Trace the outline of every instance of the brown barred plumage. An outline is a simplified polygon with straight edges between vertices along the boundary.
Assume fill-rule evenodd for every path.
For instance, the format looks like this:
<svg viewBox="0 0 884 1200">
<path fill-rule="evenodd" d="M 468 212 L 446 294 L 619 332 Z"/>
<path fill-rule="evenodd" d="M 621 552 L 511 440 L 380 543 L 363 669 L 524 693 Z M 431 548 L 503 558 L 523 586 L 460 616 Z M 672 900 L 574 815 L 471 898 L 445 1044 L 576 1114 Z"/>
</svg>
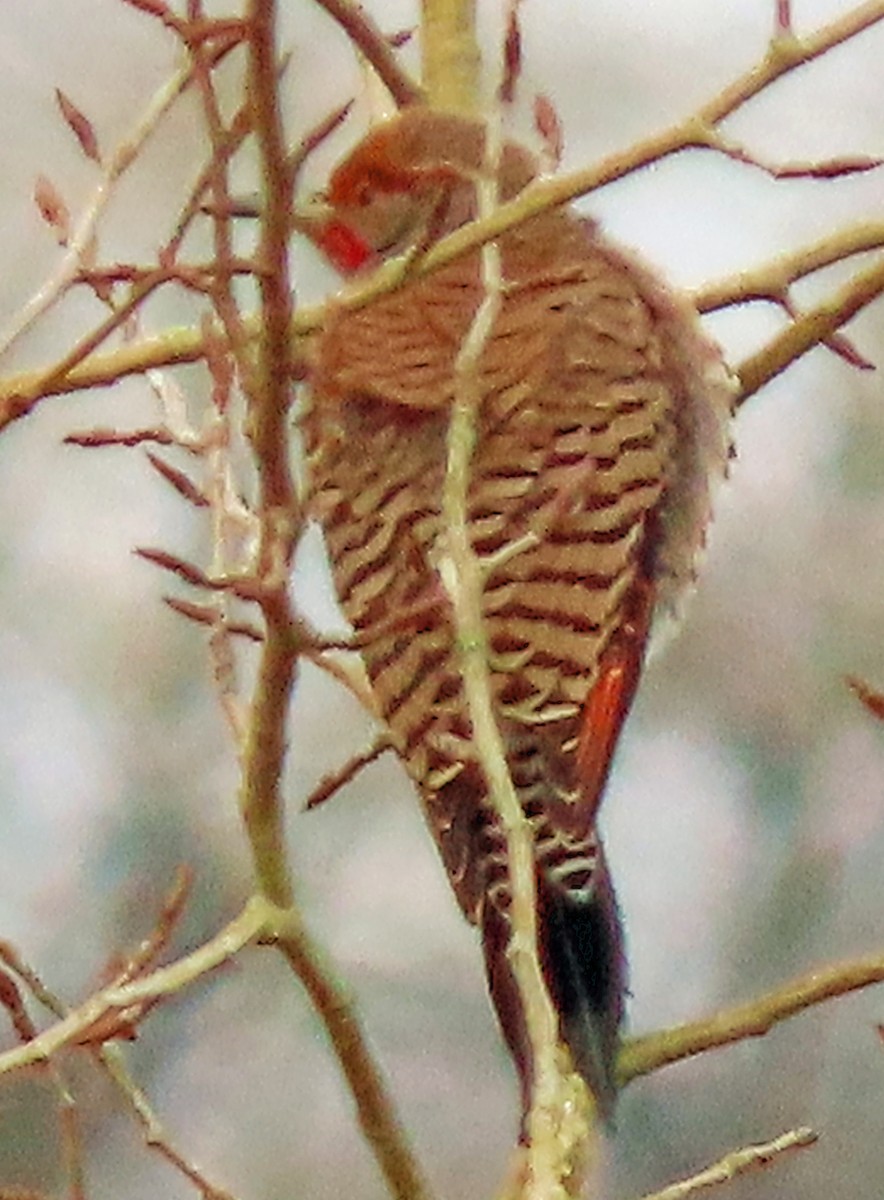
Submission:
<svg viewBox="0 0 884 1200">
<path fill-rule="evenodd" d="M 731 391 L 718 356 L 690 315 L 639 265 L 568 210 L 538 216 L 500 238 L 506 295 L 481 361 L 481 400 L 468 497 L 471 544 L 487 560 L 530 533 L 517 553 L 501 554 L 484 587 L 484 607 L 494 698 L 515 788 L 535 828 L 541 959 L 571 1055 L 606 1109 L 613 1103 L 612 1070 L 626 984 L 619 921 L 594 820 L 610 759 L 634 690 L 652 611 L 671 606 L 691 576 L 709 512 L 709 479 L 725 469 Z M 320 340 L 305 424 L 313 510 L 322 522 L 341 606 L 361 639 L 367 671 L 398 751 L 416 783 L 461 909 L 482 927 L 491 994 L 528 1096 L 531 1068 L 518 998 L 507 961 L 509 887 L 504 839 L 471 748 L 449 603 L 437 571 L 448 422 L 455 389 L 454 360 L 482 297 L 479 257 L 475 252 L 356 311 L 336 313 Z M 320 241 L 347 268 L 357 264 L 363 248 L 387 254 L 417 237 L 434 238 L 471 218 L 485 132 L 478 122 L 412 109 L 372 133 L 334 174 L 329 197 L 337 215 Z M 501 160 L 501 197 L 519 192 L 537 171 L 530 154 L 508 145 Z"/>
</svg>

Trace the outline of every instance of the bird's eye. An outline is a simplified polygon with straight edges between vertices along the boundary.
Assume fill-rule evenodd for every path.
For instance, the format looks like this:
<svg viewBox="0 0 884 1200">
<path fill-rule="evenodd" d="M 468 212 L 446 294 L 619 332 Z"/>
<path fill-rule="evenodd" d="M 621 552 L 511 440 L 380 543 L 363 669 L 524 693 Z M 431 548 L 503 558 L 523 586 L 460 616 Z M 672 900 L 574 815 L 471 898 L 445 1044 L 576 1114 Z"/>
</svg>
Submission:
<svg viewBox="0 0 884 1200">
<path fill-rule="evenodd" d="M 373 200 L 374 190 L 369 179 L 363 178 L 356 186 L 353 193 L 353 200 L 356 205 L 360 207 L 367 207 Z"/>
</svg>

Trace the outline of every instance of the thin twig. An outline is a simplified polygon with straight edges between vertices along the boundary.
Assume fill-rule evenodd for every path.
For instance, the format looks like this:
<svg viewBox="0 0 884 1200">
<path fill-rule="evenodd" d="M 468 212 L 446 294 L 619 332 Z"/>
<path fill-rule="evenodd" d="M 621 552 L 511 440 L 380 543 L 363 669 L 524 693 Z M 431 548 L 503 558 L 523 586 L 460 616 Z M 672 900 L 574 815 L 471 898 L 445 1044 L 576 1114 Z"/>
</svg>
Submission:
<svg viewBox="0 0 884 1200">
<path fill-rule="evenodd" d="M 717 1162 L 691 1177 L 678 1182 L 656 1192 L 644 1196 L 641 1200 L 683 1200 L 699 1192 L 731 1181 L 739 1176 L 770 1165 L 786 1153 L 815 1145 L 819 1135 L 806 1126 L 787 1132 L 768 1142 L 751 1145 L 730 1152 Z"/>
<path fill-rule="evenodd" d="M 69 1183 L 70 1200 L 84 1200 L 82 1148 L 76 1103 L 68 1085 L 57 1063 L 49 1063 L 49 1073 L 56 1096 L 63 1158 Z M 14 949 L 7 943 L 0 943 L 0 958 L 11 970 L 0 969 L 0 1005 L 6 1010 L 19 1041 L 26 1046 L 37 1036 L 37 1030 L 29 1014 L 19 985 L 13 977 L 12 970 L 20 976 L 25 984 L 29 983 L 28 973 L 18 970 L 19 961 Z"/>
<path fill-rule="evenodd" d="M 149 1001 L 173 995 L 215 969 L 265 933 L 272 934 L 278 925 L 279 912 L 260 897 L 250 899 L 239 915 L 214 937 L 190 954 L 121 987 L 113 985 L 94 994 L 88 1000 L 24 1045 L 0 1054 L 0 1074 L 45 1061 L 63 1046 L 74 1044 L 109 1013 L 124 1013 Z"/>
<path fill-rule="evenodd" d="M 884 293 L 884 258 L 880 258 L 865 271 L 855 275 L 828 299 L 800 316 L 758 352 L 748 358 L 735 369 L 739 382 L 737 404 L 741 404 L 813 347 L 824 342 L 860 311 Z"/>
<path fill-rule="evenodd" d="M 690 296 L 693 306 L 702 314 L 752 301 L 761 300 L 779 302 L 781 298 L 796 281 L 852 256 L 884 247 L 884 222 L 861 222 L 793 252 L 784 254 L 757 267 L 744 270 L 710 284 L 705 284 L 693 291 Z"/>
<path fill-rule="evenodd" d="M 423 99 L 423 91 L 402 68 L 389 41 L 361 6 L 346 0 L 315 0 L 319 5 L 336 21 L 374 69 L 396 102 L 399 107 L 419 102 Z"/>
<path fill-rule="evenodd" d="M 121 1047 L 114 1044 L 106 1044 L 99 1050 L 99 1057 L 104 1067 L 124 1096 L 142 1128 L 146 1145 L 154 1150 L 197 1189 L 204 1200 L 234 1200 L 232 1193 L 211 1183 L 202 1170 L 175 1148 L 144 1092 L 135 1081 L 129 1069 Z"/>
<path fill-rule="evenodd" d="M 166 246 L 166 253 L 173 259 L 177 258 L 186 233 L 197 216 L 202 213 L 214 216 L 214 206 L 212 202 L 204 203 L 204 197 L 210 186 L 219 162 L 229 163 L 251 132 L 253 117 L 252 107 L 247 99 L 228 122 L 222 137 L 215 142 L 211 159 L 199 172 L 191 188 L 172 235 Z M 278 69 L 278 77 L 281 82 L 287 70 L 291 55 L 287 54 L 282 56 Z M 229 217 L 240 215 L 241 203 L 231 197 L 229 201 Z"/>
<path fill-rule="evenodd" d="M 153 1111 L 145 1094 L 137 1085 L 129 1072 L 122 1049 L 116 1044 L 106 1043 L 96 1048 L 96 1054 L 102 1065 L 126 1098 L 144 1129 L 146 1145 L 155 1150 L 199 1188 L 205 1200 L 234 1200 L 229 1193 L 212 1185 L 198 1169 L 175 1150 Z M 37 1000 L 55 1016 L 61 1020 L 69 1015 L 67 1008 L 46 986 L 9 943 L 0 943 L 0 957 L 18 973 Z M 175 904 L 175 898 L 169 898 L 159 924 L 161 928 L 168 926 L 170 904 Z"/>
<path fill-rule="evenodd" d="M 143 974 L 153 965 L 166 949 L 187 905 L 193 885 L 193 871 L 187 866 L 182 866 L 177 869 L 172 885 L 164 899 L 160 912 L 149 935 L 126 960 L 112 981 L 114 986 L 122 986 Z"/>
<path fill-rule="evenodd" d="M 317 808 L 331 798 L 367 766 L 374 762 L 383 754 L 393 748 L 393 744 L 388 733 L 382 731 L 364 751 L 350 757 L 342 767 L 324 776 L 317 787 L 311 792 L 304 806 L 307 811 Z"/>
<path fill-rule="evenodd" d="M 67 290 L 76 278 L 84 258 L 94 238 L 98 222 L 113 193 L 115 185 L 137 158 L 150 137 L 177 100 L 194 80 L 189 63 L 158 89 L 133 129 L 106 161 L 90 202 L 84 210 L 71 236 L 66 252 L 52 275 L 18 311 L 13 321 L 0 336 L 0 356 Z M 214 49 L 213 61 L 217 62 L 228 53 L 231 46 Z"/>
<path fill-rule="evenodd" d="M 815 1005 L 884 981 L 884 955 L 879 954 L 813 971 L 748 1003 L 724 1010 L 708 1018 L 628 1040 L 621 1052 L 618 1061 L 618 1078 L 621 1085 L 671 1064 L 735 1042 L 766 1035 L 775 1025 Z"/>
<path fill-rule="evenodd" d="M 218 620 L 218 611 L 215 607 L 197 604 L 175 596 L 166 596 L 163 601 L 174 611 L 194 622 L 203 626 L 216 627 Z M 223 620 L 225 630 L 232 636 L 242 637 L 259 644 L 263 639 L 263 632 L 249 622 L 232 620 L 224 615 Z"/>
<path fill-rule="evenodd" d="M 215 270 L 215 281 L 211 291 L 212 306 L 223 328 L 225 351 L 236 363 L 240 377 L 246 386 L 252 365 L 248 347 L 248 336 L 244 328 L 241 313 L 233 292 L 234 266 L 235 257 L 229 181 L 230 157 L 228 150 L 232 138 L 221 115 L 221 105 L 216 91 L 210 47 L 196 41 L 191 47 L 193 70 L 211 148 L 206 174 L 206 182 L 212 201 L 211 221 Z M 203 17 L 201 0 L 191 5 L 195 19 Z M 254 273 L 254 262 L 250 266 Z"/>
</svg>

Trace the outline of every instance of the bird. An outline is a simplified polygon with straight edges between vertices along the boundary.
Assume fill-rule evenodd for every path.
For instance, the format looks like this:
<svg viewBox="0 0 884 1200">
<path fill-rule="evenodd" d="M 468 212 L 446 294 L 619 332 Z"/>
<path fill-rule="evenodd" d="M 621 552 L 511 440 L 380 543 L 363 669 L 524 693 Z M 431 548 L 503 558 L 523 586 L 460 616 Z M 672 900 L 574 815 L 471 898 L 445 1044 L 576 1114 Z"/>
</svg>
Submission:
<svg viewBox="0 0 884 1200">
<path fill-rule="evenodd" d="M 727 470 L 734 387 L 718 347 L 705 335 L 691 306 L 630 252 L 611 243 L 591 220 L 562 205 L 532 216 L 497 237 L 503 278 L 499 311 L 481 350 L 466 516 L 471 549 L 483 565 L 482 610 L 493 708 L 516 795 L 534 836 L 538 960 L 559 1022 L 559 1035 L 606 1118 L 612 1113 L 628 979 L 622 922 L 598 826 L 599 807 L 612 759 L 647 656 L 651 628 L 666 625 L 693 584 L 717 482 Z M 309 511 L 322 526 L 338 599 L 359 645 L 384 728 L 418 791 L 458 905 L 481 933 L 490 996 L 520 1079 L 524 1112 L 532 1102 L 533 1062 L 520 995 L 509 959 L 511 893 L 506 837 L 471 739 L 452 603 L 438 572 L 446 534 L 442 510 L 449 421 L 458 394 L 457 357 L 485 293 L 480 252 L 474 248 L 426 275 L 412 269 L 435 243 L 477 217 L 477 181 L 489 172 L 483 120 L 415 105 L 372 128 L 331 174 L 315 243 L 347 277 L 402 255 L 401 285 L 359 307 L 334 306 L 315 344 L 302 426 L 307 466 Z M 492 169 L 500 202 L 514 199 L 539 176 L 539 160 L 524 146 L 505 141 Z"/>
</svg>

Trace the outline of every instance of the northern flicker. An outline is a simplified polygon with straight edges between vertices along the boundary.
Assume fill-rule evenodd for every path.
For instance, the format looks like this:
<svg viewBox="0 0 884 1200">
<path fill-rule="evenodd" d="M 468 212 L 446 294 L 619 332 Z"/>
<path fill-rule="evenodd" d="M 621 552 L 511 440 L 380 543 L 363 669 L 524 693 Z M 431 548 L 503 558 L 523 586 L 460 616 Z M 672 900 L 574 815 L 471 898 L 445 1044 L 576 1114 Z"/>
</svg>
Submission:
<svg viewBox="0 0 884 1200">
<path fill-rule="evenodd" d="M 468 525 L 474 552 L 489 564 L 482 600 L 495 711 L 517 795 L 535 833 L 539 958 L 571 1057 L 608 1114 L 614 1099 L 614 1063 L 624 1005 L 625 965 L 620 920 L 595 820 L 610 761 L 638 679 L 652 618 L 673 606 L 692 576 L 709 515 L 710 486 L 726 469 L 732 389 L 717 348 L 702 335 L 696 317 L 644 267 L 568 208 L 538 215 L 499 237 L 504 283 L 501 310 L 483 349 L 468 497 Z M 354 311 L 336 311 L 320 337 L 304 424 L 313 511 L 323 526 L 339 600 L 358 637 L 380 712 L 415 784 L 461 909 L 482 931 L 489 989 L 528 1104 L 532 1066 L 519 997 L 508 959 L 510 887 L 503 834 L 470 739 L 451 604 L 438 574 L 448 424 L 456 390 L 455 360 L 484 294 L 479 252 L 475 251 Z M 485 127 L 477 121 L 416 107 L 375 128 L 332 175 L 327 197 L 333 214 L 316 240 L 346 273 L 417 244 L 421 249 L 476 216 L 476 183 L 484 159 Z M 513 198 L 537 176 L 539 166 L 528 151 L 508 143 L 498 158 L 499 199 Z"/>
</svg>

